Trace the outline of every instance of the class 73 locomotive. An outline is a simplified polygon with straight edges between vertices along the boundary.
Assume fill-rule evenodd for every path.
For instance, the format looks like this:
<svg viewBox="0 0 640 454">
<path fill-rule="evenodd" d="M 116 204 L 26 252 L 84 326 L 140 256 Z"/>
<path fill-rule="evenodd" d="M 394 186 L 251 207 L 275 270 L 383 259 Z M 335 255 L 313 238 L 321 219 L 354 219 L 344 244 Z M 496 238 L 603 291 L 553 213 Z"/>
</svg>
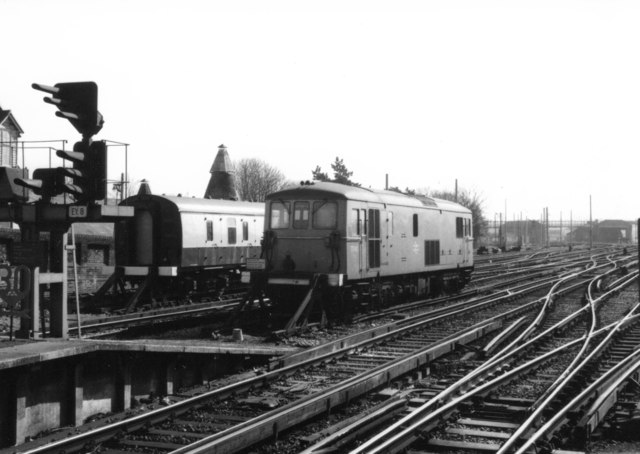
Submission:
<svg viewBox="0 0 640 454">
<path fill-rule="evenodd" d="M 324 315 L 342 315 L 358 304 L 384 304 L 411 295 L 425 295 L 460 289 L 470 280 L 473 264 L 472 214 L 470 210 L 454 202 L 422 196 L 412 196 L 390 191 L 377 190 L 326 182 L 307 183 L 267 195 L 265 211 L 265 232 L 263 242 L 264 273 L 260 275 L 273 302 L 292 301 L 294 315 L 286 329 L 297 323 L 296 317 L 310 312 L 307 305 L 315 299 L 322 301 Z"/>
<path fill-rule="evenodd" d="M 208 295 L 222 291 L 234 280 L 240 281 L 241 272 L 245 269 L 247 260 L 259 258 L 261 252 L 260 245 L 264 222 L 264 203 L 144 194 L 126 198 L 121 204 L 135 207 L 134 218 L 119 221 L 115 225 L 115 247 L 116 263 L 112 276 L 98 292 L 97 296 L 115 286 L 125 297 L 126 309 L 131 310 L 139 301 L 148 302 L 158 299 L 186 299 L 198 293 Z"/>
</svg>

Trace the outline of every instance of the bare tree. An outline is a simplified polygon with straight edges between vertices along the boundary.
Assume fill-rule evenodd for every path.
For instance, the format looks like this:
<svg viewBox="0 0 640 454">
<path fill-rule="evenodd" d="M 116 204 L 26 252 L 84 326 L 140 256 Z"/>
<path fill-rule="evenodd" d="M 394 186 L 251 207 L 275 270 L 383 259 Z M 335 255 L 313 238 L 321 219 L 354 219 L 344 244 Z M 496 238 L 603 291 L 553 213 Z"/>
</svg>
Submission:
<svg viewBox="0 0 640 454">
<path fill-rule="evenodd" d="M 236 187 L 241 201 L 263 202 L 267 194 L 282 189 L 286 182 L 285 176 L 280 170 L 261 160 L 254 158 L 245 158 L 234 163 L 236 178 Z"/>
<path fill-rule="evenodd" d="M 484 216 L 484 201 L 481 195 L 474 191 L 472 191 L 463 189 L 458 192 L 456 201 L 456 193 L 451 191 L 431 191 L 430 196 L 451 201 L 455 201 L 461 205 L 471 210 L 473 218 L 473 223 L 474 241 L 477 245 L 479 239 L 486 235 L 487 222 Z"/>
</svg>

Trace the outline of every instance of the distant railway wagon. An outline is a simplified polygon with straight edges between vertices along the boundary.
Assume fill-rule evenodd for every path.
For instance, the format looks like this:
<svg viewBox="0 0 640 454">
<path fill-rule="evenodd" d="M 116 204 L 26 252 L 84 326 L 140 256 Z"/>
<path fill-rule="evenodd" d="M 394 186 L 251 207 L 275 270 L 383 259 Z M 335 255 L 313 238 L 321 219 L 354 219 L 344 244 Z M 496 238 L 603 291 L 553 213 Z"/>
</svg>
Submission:
<svg viewBox="0 0 640 454">
<path fill-rule="evenodd" d="M 115 248 L 116 262 L 113 275 L 100 292 L 104 293 L 116 284 L 122 285 L 127 283 L 136 290 L 129 303 L 131 307 L 146 291 L 150 297 L 155 293 L 163 297 L 186 296 L 191 292 L 209 290 L 224 287 L 230 279 L 238 278 L 248 259 L 260 257 L 260 242 L 263 230 L 264 204 L 258 203 L 143 194 L 125 199 L 121 204 L 135 207 L 134 218 L 119 221 L 115 225 Z"/>
<path fill-rule="evenodd" d="M 267 290 L 272 299 L 285 299 L 297 292 L 295 288 L 322 288 L 325 295 L 328 288 L 340 289 L 333 299 L 334 310 L 342 310 L 341 306 L 377 295 L 379 300 L 411 293 L 419 295 L 460 288 L 469 281 L 473 267 L 472 217 L 470 210 L 453 202 L 421 196 L 410 196 L 390 191 L 376 190 L 325 182 L 314 182 L 270 194 L 266 200 L 264 250 Z"/>
</svg>

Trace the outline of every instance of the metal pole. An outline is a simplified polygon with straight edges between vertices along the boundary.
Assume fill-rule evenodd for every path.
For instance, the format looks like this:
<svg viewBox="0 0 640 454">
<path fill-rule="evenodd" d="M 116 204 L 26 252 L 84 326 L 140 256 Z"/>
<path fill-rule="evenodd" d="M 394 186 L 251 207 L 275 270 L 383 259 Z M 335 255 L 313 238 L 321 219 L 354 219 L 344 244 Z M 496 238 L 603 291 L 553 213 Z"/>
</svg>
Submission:
<svg viewBox="0 0 640 454">
<path fill-rule="evenodd" d="M 508 236 L 507 227 L 508 223 L 507 212 L 507 201 L 505 198 L 505 215 L 504 220 L 505 218 L 504 237 L 504 245 L 505 253 L 507 250 Z"/>
<path fill-rule="evenodd" d="M 592 203 L 591 194 L 589 197 L 589 214 L 590 212 L 589 221 L 590 226 L 589 235 L 589 248 L 591 251 L 593 244 L 593 237 L 592 239 L 593 233 L 592 212 Z"/>
<path fill-rule="evenodd" d="M 569 243 L 570 249 L 572 246 L 573 236 L 572 219 L 572 211 L 570 211 L 570 239 Z"/>
<path fill-rule="evenodd" d="M 79 287 L 78 283 L 77 262 L 75 234 L 74 224 L 71 224 L 72 246 L 72 256 L 74 276 L 75 293 L 76 307 L 77 325 L 78 331 L 78 338 L 82 338 L 81 327 L 81 318 L 79 298 Z"/>
<path fill-rule="evenodd" d="M 125 147 L 125 174 L 126 194 L 127 198 L 129 195 L 128 190 L 129 192 L 129 186 L 128 167 L 128 144 L 126 144 Z M 122 193 L 125 194 L 125 192 Z"/>
<path fill-rule="evenodd" d="M 550 234 L 549 215 L 548 207 L 545 208 L 546 229 L 546 245 L 548 249 L 550 245 Z"/>
</svg>

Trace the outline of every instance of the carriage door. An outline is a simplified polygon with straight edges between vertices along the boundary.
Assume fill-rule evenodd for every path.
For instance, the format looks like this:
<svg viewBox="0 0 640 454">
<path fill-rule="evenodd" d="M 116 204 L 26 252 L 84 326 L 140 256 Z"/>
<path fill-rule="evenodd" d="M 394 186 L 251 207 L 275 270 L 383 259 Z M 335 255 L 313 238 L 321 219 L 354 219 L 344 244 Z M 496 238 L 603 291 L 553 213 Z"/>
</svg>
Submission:
<svg viewBox="0 0 640 454">
<path fill-rule="evenodd" d="M 473 244 L 472 223 L 472 219 L 465 219 L 465 244 L 464 246 L 465 250 L 465 254 L 464 259 L 466 263 L 470 262 L 473 255 Z"/>
<path fill-rule="evenodd" d="M 379 268 L 380 266 L 381 245 L 380 222 L 380 210 L 374 209 L 368 209 L 368 257 L 369 259 L 368 268 Z"/>
<path fill-rule="evenodd" d="M 351 230 L 348 237 L 352 238 L 353 244 L 350 248 L 350 256 L 353 257 L 353 265 L 349 265 L 348 274 L 356 276 L 361 278 L 365 276 L 367 263 L 367 259 L 366 255 L 367 251 L 366 242 L 367 241 L 366 234 L 367 227 L 366 214 L 366 210 L 354 208 L 352 211 Z M 349 262 L 351 262 L 351 258 L 348 258 Z"/>
</svg>

